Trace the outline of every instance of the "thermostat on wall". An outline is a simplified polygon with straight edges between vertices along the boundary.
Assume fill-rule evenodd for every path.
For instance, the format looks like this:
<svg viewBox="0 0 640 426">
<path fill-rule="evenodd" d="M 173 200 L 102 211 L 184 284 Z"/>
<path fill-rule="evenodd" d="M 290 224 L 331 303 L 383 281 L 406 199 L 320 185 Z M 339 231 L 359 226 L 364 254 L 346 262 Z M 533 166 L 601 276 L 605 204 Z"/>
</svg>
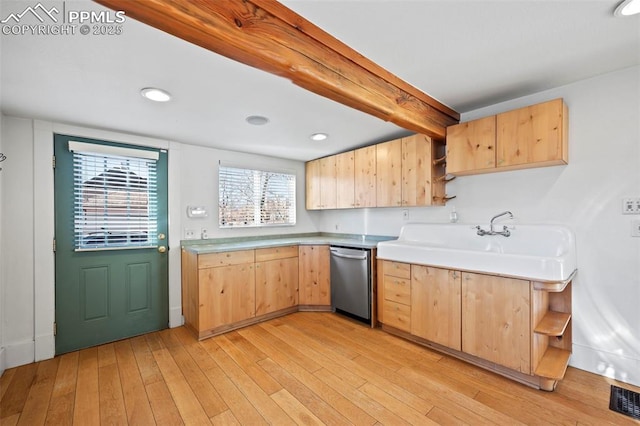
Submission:
<svg viewBox="0 0 640 426">
<path fill-rule="evenodd" d="M 204 218 L 208 216 L 207 211 L 205 207 L 201 206 L 188 206 L 187 209 L 187 213 L 188 217 L 193 218 Z"/>
</svg>

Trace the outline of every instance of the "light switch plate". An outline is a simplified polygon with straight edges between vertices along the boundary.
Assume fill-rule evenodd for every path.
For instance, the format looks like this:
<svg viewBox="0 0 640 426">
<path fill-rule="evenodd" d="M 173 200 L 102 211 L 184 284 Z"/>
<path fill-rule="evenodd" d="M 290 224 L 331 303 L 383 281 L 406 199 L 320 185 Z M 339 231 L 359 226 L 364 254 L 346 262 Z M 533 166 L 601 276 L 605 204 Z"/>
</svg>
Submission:
<svg viewBox="0 0 640 426">
<path fill-rule="evenodd" d="M 622 214 L 640 214 L 640 197 L 624 197 L 622 200 Z"/>
</svg>

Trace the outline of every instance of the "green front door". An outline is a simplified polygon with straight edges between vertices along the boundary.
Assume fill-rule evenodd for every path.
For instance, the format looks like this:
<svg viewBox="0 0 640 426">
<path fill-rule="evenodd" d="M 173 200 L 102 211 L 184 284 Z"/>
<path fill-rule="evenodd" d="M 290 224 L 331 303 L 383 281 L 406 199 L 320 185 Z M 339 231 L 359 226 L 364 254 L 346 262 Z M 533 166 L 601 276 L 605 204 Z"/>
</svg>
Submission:
<svg viewBox="0 0 640 426">
<path fill-rule="evenodd" d="M 167 152 L 63 135 L 54 135 L 54 149 L 56 162 L 54 177 L 55 203 L 55 281 L 56 355 L 168 327 L 168 294 L 167 187 Z"/>
</svg>

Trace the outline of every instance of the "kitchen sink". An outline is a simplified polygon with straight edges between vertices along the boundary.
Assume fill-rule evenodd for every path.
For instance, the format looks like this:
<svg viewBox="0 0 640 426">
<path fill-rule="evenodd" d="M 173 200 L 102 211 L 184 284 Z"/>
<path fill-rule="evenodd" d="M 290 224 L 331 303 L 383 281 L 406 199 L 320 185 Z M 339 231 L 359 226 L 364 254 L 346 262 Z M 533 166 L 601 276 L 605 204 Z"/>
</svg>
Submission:
<svg viewBox="0 0 640 426">
<path fill-rule="evenodd" d="M 565 227 L 557 225 L 509 225 L 509 237 L 502 235 L 478 235 L 476 226 L 465 224 L 446 224 L 412 223 L 404 225 L 398 239 L 378 243 L 377 257 L 381 259 L 416 264 L 514 277 L 543 282 L 565 281 L 573 275 L 577 266 L 576 258 L 575 237 L 572 231 Z"/>
</svg>

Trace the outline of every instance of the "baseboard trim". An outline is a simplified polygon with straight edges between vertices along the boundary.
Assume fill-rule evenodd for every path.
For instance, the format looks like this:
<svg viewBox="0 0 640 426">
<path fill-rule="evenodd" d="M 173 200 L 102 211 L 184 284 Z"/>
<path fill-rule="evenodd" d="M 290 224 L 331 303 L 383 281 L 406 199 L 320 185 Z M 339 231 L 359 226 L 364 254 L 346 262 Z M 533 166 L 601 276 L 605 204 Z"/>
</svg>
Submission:
<svg viewBox="0 0 640 426">
<path fill-rule="evenodd" d="M 5 346 L 5 356 L 4 367 L 7 369 L 31 363 L 35 361 L 34 354 L 34 350 L 35 346 L 34 341 L 25 341 Z"/>
<path fill-rule="evenodd" d="M 640 386 L 640 360 L 611 353 L 574 343 L 573 350 L 569 365 L 576 368 L 594 373 L 601 376 L 607 377 L 636 386 Z"/>
<path fill-rule="evenodd" d="M 181 326 L 184 324 L 184 320 L 182 314 L 182 308 L 180 307 L 176 307 L 174 308 L 170 308 L 169 311 L 169 328 L 173 328 Z"/>
<path fill-rule="evenodd" d="M 5 349 L 4 347 L 0 347 L 0 377 L 1 377 L 5 370 Z"/>
<path fill-rule="evenodd" d="M 35 343 L 35 348 L 34 352 L 35 356 L 35 362 L 39 361 L 53 358 L 55 355 L 55 338 L 52 332 L 46 335 L 36 336 Z"/>
</svg>

